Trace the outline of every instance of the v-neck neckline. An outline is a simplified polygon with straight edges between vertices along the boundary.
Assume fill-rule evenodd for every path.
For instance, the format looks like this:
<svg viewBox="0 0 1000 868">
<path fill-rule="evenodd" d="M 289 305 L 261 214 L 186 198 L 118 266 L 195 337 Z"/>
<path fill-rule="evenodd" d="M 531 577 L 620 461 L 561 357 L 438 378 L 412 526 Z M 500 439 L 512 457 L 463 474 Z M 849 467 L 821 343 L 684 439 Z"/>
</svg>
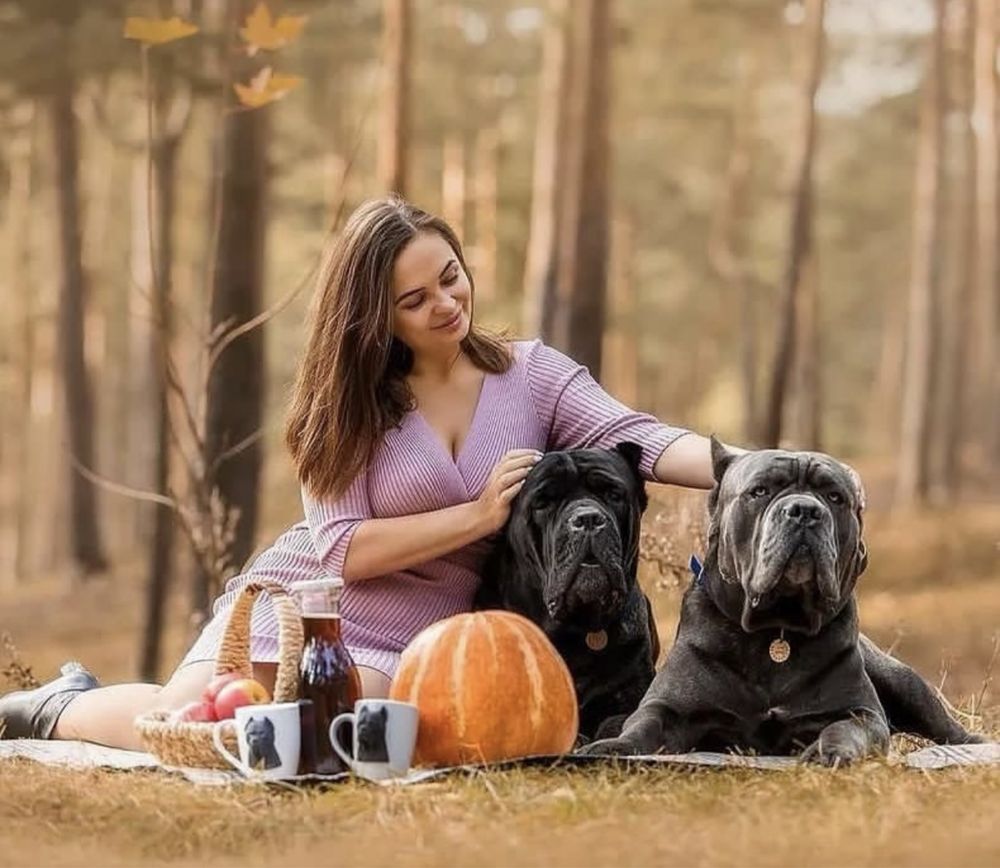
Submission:
<svg viewBox="0 0 1000 868">
<path fill-rule="evenodd" d="M 458 451 L 453 455 L 447 444 L 442 437 L 426 418 L 417 406 L 410 412 L 421 424 L 448 462 L 457 468 L 474 438 L 481 415 L 485 412 L 485 406 L 484 398 L 489 384 L 494 374 L 486 370 L 483 376 L 473 413 Z"/>
</svg>

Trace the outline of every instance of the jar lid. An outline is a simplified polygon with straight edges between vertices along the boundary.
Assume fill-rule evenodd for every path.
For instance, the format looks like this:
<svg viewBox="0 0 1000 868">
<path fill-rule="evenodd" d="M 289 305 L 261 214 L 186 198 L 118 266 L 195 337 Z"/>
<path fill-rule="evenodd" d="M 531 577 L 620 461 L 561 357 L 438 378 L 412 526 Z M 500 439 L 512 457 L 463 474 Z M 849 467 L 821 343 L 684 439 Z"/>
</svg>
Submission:
<svg viewBox="0 0 1000 868">
<path fill-rule="evenodd" d="M 332 576 L 325 578 L 291 583 L 289 589 L 294 592 L 317 592 L 342 588 L 344 584 L 343 578 L 339 576 Z"/>
</svg>

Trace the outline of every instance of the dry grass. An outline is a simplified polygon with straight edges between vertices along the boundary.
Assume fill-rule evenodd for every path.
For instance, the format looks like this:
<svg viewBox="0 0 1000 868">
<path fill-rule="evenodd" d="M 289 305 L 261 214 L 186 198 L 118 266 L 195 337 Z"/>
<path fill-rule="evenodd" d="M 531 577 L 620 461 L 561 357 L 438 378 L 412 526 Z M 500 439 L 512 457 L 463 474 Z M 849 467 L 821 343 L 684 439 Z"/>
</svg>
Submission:
<svg viewBox="0 0 1000 868">
<path fill-rule="evenodd" d="M 458 777 L 395 791 L 351 784 L 324 792 L 284 792 L 254 788 L 201 789 L 154 774 L 58 771 L 25 763 L 0 764 L 0 865 L 470 865 L 792 865 L 1000 865 L 1000 770 L 995 768 L 919 773 L 879 763 L 839 772 L 807 768 L 772 774 L 740 770 L 522 770 Z M 903 524 L 874 519 L 869 522 L 872 568 L 861 584 L 864 629 L 938 683 L 945 672 L 944 693 L 967 708 L 975 698 L 985 709 L 985 724 L 1000 735 L 1000 697 L 994 684 L 985 684 L 1000 622 L 1000 511 L 977 508 L 974 515 L 922 516 Z M 77 656 L 110 681 L 133 675 L 140 596 L 138 588 L 113 580 L 72 592 L 40 584 L 17 600 L 1 600 L 0 631 L 10 631 L 25 666 L 44 679 L 68 656 Z M 675 500 L 651 511 L 646 527 L 664 562 L 675 564 L 676 576 L 647 561 L 643 577 L 654 598 L 663 638 L 672 637 L 686 558 L 696 529 L 697 500 L 678 513 Z M 184 646 L 183 628 L 175 627 L 168 638 L 168 656 L 176 660 Z"/>
<path fill-rule="evenodd" d="M 198 789 L 150 775 L 73 774 L 22 766 L 0 770 L 5 838 L 0 864 L 111 865 L 141 864 L 284 865 L 650 865 L 654 864 L 769 865 L 973 865 L 1000 864 L 1000 840 L 994 827 L 1000 807 L 1000 779 L 995 768 L 918 774 L 875 763 L 844 772 L 810 769 L 773 773 L 658 770 L 575 772 L 516 771 L 450 779 L 413 788 L 386 791 L 354 784 L 323 793 L 266 793 L 255 788 L 227 791 Z"/>
</svg>

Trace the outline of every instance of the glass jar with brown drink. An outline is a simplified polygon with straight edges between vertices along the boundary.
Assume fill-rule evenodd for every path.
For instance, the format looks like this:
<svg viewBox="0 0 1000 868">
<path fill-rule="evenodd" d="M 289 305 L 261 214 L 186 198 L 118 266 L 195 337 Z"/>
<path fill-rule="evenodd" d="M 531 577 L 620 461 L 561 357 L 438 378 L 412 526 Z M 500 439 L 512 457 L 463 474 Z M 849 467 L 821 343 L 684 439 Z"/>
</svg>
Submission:
<svg viewBox="0 0 1000 868">
<path fill-rule="evenodd" d="M 344 581 L 339 577 L 298 583 L 293 586 L 300 609 L 304 628 L 304 644 L 299 673 L 300 698 L 313 702 L 316 749 L 316 772 L 320 774 L 334 774 L 348 770 L 334 751 L 329 743 L 328 733 L 331 722 L 340 713 L 353 710 L 362 693 L 360 675 L 342 639 L 339 603 Z"/>
</svg>

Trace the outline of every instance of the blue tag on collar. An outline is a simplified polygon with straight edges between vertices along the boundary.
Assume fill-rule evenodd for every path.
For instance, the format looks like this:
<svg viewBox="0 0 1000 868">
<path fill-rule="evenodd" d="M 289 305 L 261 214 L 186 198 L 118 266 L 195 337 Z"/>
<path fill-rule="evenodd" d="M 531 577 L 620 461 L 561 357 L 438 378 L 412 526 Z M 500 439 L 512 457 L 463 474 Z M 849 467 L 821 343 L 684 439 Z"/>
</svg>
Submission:
<svg viewBox="0 0 1000 868">
<path fill-rule="evenodd" d="M 689 567 L 694 577 L 697 584 L 701 584 L 701 576 L 703 569 L 703 565 L 696 555 L 692 554 L 689 561 Z"/>
</svg>

